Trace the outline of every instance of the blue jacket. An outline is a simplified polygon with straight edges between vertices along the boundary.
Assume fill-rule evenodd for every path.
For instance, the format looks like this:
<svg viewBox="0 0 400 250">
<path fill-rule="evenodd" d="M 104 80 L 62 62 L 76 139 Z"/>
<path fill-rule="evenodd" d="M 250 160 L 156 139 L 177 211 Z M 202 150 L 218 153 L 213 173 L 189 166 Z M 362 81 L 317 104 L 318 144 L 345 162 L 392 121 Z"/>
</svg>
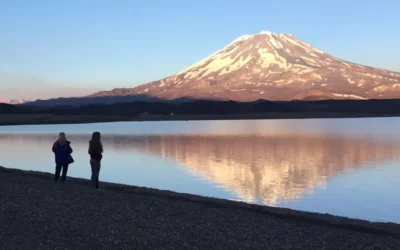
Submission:
<svg viewBox="0 0 400 250">
<path fill-rule="evenodd" d="M 68 141 L 62 141 L 58 140 L 53 144 L 52 151 L 54 152 L 55 156 L 55 163 L 58 165 L 66 165 L 70 163 L 70 156 L 73 151 L 70 145 L 70 142 Z"/>
</svg>

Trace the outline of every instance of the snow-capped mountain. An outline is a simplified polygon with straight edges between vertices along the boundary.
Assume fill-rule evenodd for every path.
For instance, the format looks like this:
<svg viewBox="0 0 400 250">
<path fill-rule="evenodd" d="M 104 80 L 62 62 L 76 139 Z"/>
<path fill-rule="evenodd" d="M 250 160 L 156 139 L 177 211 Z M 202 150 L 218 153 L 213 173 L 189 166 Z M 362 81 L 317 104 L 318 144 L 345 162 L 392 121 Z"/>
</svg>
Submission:
<svg viewBox="0 0 400 250">
<path fill-rule="evenodd" d="M 13 105 L 18 104 L 23 104 L 28 102 L 27 100 L 21 99 L 10 99 L 0 98 L 0 103 L 13 104 Z"/>
<path fill-rule="evenodd" d="M 265 31 L 253 35 L 243 35 L 226 46 L 207 57 L 170 77 L 133 88 L 122 88 L 95 93 L 89 97 L 143 95 L 165 99 L 173 99 L 185 97 L 200 99 L 215 99 L 245 101 L 251 101 L 259 99 L 276 100 L 311 99 L 360 99 L 383 98 L 400 98 L 400 73 L 361 65 L 342 60 L 313 47 L 289 34 L 278 34 Z"/>
</svg>

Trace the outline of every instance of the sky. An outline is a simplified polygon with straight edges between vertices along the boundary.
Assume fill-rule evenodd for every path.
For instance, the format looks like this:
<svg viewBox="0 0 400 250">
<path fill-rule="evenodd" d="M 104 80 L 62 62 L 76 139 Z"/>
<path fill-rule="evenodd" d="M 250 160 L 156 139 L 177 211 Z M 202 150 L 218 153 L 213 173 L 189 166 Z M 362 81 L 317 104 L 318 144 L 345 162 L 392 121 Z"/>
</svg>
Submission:
<svg viewBox="0 0 400 250">
<path fill-rule="evenodd" d="M 362 1 L 328 0 L 321 1 L 307 0 L 278 1 L 256 0 L 237 1 L 215 0 L 172 0 L 88 1 L 0 0 L 0 98 L 44 99 L 54 97 L 82 96 L 101 90 L 108 90 L 118 87 L 132 87 L 169 76 L 215 52 L 243 34 L 254 34 L 264 30 L 279 33 L 289 33 L 315 47 L 340 58 L 358 63 L 396 71 L 400 71 L 400 18 L 398 12 L 400 8 L 400 0 L 366 0 Z"/>
</svg>

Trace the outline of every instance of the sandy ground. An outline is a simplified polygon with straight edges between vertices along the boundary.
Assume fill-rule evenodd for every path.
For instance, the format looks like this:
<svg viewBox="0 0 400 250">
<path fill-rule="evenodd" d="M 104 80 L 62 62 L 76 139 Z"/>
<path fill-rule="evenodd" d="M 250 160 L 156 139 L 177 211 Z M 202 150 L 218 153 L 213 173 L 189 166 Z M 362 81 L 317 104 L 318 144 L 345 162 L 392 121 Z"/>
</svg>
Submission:
<svg viewBox="0 0 400 250">
<path fill-rule="evenodd" d="M 55 184 L 51 174 L 8 169 L 0 167 L 0 249 L 400 249 L 400 225 L 388 223 L 374 223 L 320 214 L 307 213 L 290 210 L 253 205 L 237 202 L 145 188 L 106 183 L 101 183 L 100 190 L 92 189 L 88 180 L 68 178 L 67 182 Z"/>
</svg>

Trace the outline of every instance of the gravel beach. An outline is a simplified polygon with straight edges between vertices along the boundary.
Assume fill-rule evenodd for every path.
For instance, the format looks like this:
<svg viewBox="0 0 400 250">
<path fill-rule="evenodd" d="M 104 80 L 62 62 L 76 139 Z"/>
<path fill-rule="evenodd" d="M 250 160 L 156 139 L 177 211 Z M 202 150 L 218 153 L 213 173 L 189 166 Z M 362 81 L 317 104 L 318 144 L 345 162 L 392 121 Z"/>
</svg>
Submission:
<svg viewBox="0 0 400 250">
<path fill-rule="evenodd" d="M 0 167 L 0 249 L 400 249 L 400 225 L 389 223 L 374 223 L 320 214 L 307 213 L 290 210 L 253 205 L 243 203 L 138 187 L 106 183 L 101 183 L 100 190 L 92 189 L 88 180 L 68 178 L 66 183 L 54 184 L 51 174 L 10 169 Z"/>
</svg>

